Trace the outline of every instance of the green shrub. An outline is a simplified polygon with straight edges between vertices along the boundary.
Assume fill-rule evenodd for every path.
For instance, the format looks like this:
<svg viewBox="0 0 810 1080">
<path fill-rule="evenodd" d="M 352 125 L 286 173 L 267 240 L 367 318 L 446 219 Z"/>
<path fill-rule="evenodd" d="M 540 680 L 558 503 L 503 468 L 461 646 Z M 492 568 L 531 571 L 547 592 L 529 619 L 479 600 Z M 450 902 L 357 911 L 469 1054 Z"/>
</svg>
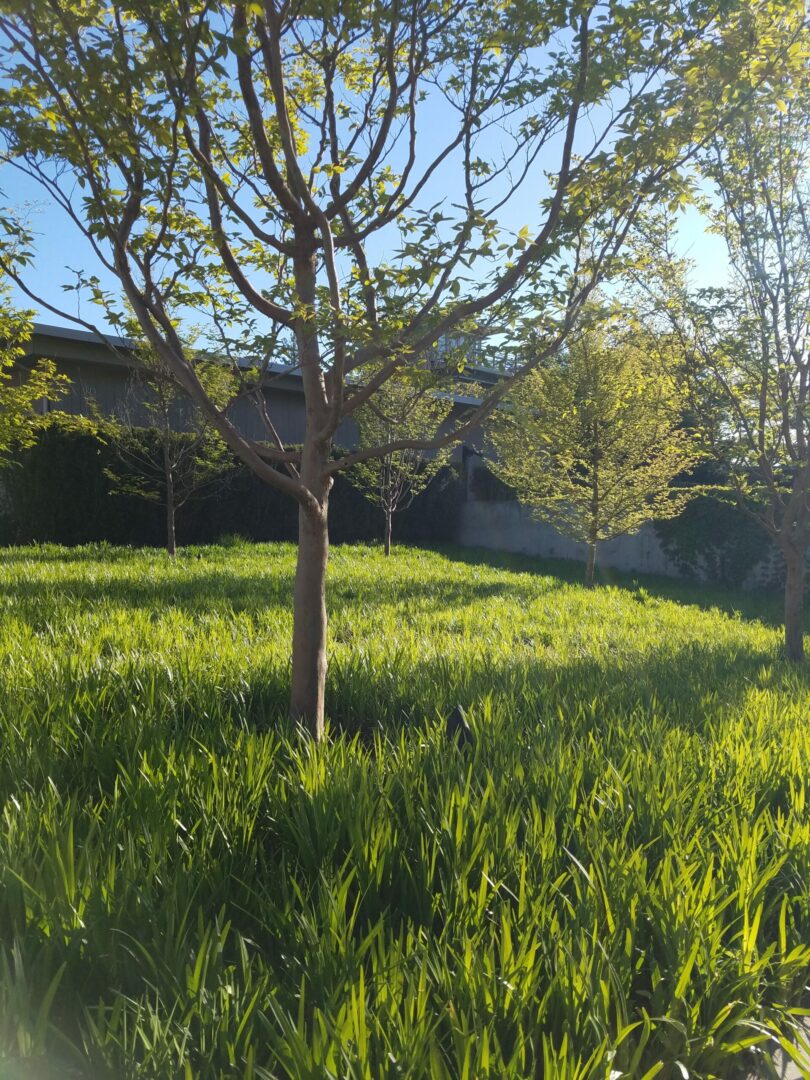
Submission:
<svg viewBox="0 0 810 1080">
<path fill-rule="evenodd" d="M 755 567 L 767 557 L 771 544 L 761 527 L 739 508 L 709 496 L 698 496 L 688 504 L 680 516 L 671 520 L 655 522 L 655 529 L 664 551 L 681 572 L 691 577 L 705 576 L 710 580 L 732 587 L 741 585 Z"/>
</svg>

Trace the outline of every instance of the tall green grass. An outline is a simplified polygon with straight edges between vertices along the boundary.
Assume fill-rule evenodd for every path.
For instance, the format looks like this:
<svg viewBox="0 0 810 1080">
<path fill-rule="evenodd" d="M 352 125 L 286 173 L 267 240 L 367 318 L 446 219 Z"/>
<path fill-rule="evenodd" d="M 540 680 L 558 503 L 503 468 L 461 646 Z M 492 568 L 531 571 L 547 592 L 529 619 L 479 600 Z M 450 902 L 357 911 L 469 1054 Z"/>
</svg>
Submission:
<svg viewBox="0 0 810 1080">
<path fill-rule="evenodd" d="M 559 1078 L 729 1076 L 745 1051 L 762 1055 L 785 1037 L 810 968 L 810 692 L 806 673 L 783 663 L 768 601 L 650 582 L 643 589 L 626 582 L 591 592 L 524 561 L 400 550 L 388 561 L 374 548 L 335 548 L 330 569 L 330 739 L 318 747 L 285 725 L 293 550 L 287 546 L 238 546 L 185 552 L 174 564 L 160 554 L 107 548 L 12 550 L 0 564 L 0 1076 L 115 1078 Z M 458 701 L 468 710 L 476 740 L 467 752 L 446 743 L 440 718 Z"/>
</svg>

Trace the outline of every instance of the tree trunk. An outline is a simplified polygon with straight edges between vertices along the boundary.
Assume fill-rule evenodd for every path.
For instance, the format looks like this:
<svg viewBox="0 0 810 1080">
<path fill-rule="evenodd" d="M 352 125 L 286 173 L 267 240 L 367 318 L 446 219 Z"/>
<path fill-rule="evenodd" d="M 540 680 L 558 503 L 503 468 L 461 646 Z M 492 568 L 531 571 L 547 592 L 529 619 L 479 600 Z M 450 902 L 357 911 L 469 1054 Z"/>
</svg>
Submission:
<svg viewBox="0 0 810 1080">
<path fill-rule="evenodd" d="M 317 492 L 320 510 L 299 506 L 299 529 L 293 610 L 292 678 L 290 708 L 292 718 L 303 725 L 317 741 L 324 734 L 324 710 L 327 661 L 326 650 L 327 618 L 325 588 L 328 557 L 328 493 L 332 482 L 323 477 L 328 461 L 328 447 L 305 447 L 301 475 L 313 493 Z"/>
<path fill-rule="evenodd" d="M 599 455 L 598 450 L 592 464 L 592 481 L 590 508 L 590 520 L 587 525 L 590 536 L 587 555 L 585 583 L 588 588 L 593 588 L 597 546 L 600 526 L 600 510 L 601 506 L 599 480 Z M 592 435 L 594 447 L 599 448 L 599 427 L 595 420 Z"/>
<path fill-rule="evenodd" d="M 328 554 L 328 497 L 333 481 L 326 475 L 331 449 L 331 439 L 328 434 L 331 409 L 321 362 L 315 317 L 316 303 L 317 251 L 312 229 L 296 231 L 296 253 L 293 261 L 297 298 L 308 315 L 295 320 L 296 344 L 304 391 L 306 424 L 298 478 L 309 496 L 299 502 L 299 532 L 293 607 L 292 673 L 290 704 L 291 717 L 305 728 L 316 741 L 324 735 L 325 705 L 327 613 L 325 591 Z"/>
<path fill-rule="evenodd" d="M 384 548 L 385 555 L 389 557 L 391 549 L 392 527 L 392 515 L 391 511 L 387 509 L 385 512 L 385 525 Z"/>
<path fill-rule="evenodd" d="M 785 597 L 785 648 L 788 659 L 795 661 L 801 661 L 803 657 L 803 607 L 805 580 L 804 553 L 791 551 L 784 554 L 786 566 Z"/>
<path fill-rule="evenodd" d="M 592 587 L 594 583 L 594 573 L 596 557 L 596 551 L 597 545 L 596 540 L 588 543 L 586 566 L 585 581 L 587 587 Z"/>
<path fill-rule="evenodd" d="M 164 441 L 163 451 L 165 482 L 166 536 L 166 551 L 172 559 L 176 554 L 175 504 L 174 478 L 170 458 L 170 449 L 167 441 Z"/>
</svg>

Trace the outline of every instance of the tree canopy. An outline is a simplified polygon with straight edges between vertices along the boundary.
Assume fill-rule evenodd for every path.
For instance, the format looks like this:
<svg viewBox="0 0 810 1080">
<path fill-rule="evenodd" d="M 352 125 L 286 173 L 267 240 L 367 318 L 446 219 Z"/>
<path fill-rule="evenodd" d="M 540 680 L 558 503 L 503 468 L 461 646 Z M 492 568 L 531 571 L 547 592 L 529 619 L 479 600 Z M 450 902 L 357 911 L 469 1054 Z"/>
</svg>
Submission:
<svg viewBox="0 0 810 1080">
<path fill-rule="evenodd" d="M 8 160 L 36 180 L 89 237 L 102 267 L 119 280 L 147 335 L 191 391 L 202 394 L 176 329 L 176 318 L 192 310 L 221 348 L 300 363 L 305 343 L 323 377 L 317 377 L 327 434 L 391 375 L 456 327 L 534 328 L 545 351 L 556 347 L 642 202 L 652 194 L 678 200 L 686 189 L 678 168 L 749 85 L 773 78 L 780 58 L 762 47 L 740 82 L 750 7 L 774 21 L 784 17 L 784 5 L 636 0 L 624 5 L 509 2 L 486 7 L 457 2 L 332 4 L 91 2 L 29 0 L 8 5 L 0 30 L 5 42 L 0 117 Z M 307 501 L 300 483 L 272 466 L 297 455 L 239 437 L 220 410 L 217 419 L 236 451 L 272 483 Z M 90 272 L 82 284 L 112 308 L 118 302 Z M 436 116 L 447 124 L 439 139 L 430 129 Z M 370 372 L 361 391 L 351 381 Z"/>
<path fill-rule="evenodd" d="M 32 328 L 30 313 L 17 310 L 9 303 L 7 290 L 0 289 L 0 467 L 11 463 L 15 451 L 33 444 L 40 430 L 49 420 L 49 405 L 60 398 L 67 390 L 70 380 L 64 375 L 59 373 L 52 361 L 45 359 L 29 365 L 19 365 L 25 355 Z"/>
<path fill-rule="evenodd" d="M 693 489 L 672 487 L 672 482 L 696 463 L 698 456 L 694 436 L 682 427 L 684 396 L 675 378 L 660 367 L 641 342 L 634 343 L 627 328 L 613 327 L 612 331 L 592 327 L 575 336 L 562 356 L 533 372 L 510 395 L 493 422 L 488 439 L 494 451 L 492 469 L 540 519 L 549 522 L 562 533 L 589 546 L 588 579 L 591 583 L 597 543 L 638 530 L 646 521 L 678 515 Z"/>
</svg>

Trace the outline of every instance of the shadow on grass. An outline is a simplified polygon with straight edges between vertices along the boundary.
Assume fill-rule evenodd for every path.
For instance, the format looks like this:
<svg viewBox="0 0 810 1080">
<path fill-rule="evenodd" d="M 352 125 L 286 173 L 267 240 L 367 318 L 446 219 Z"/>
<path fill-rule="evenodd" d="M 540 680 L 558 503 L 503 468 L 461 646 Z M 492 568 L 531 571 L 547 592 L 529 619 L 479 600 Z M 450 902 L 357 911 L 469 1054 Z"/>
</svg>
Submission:
<svg viewBox="0 0 810 1080">
<path fill-rule="evenodd" d="M 772 626 L 781 626 L 783 619 L 781 590 L 761 589 L 747 590 L 660 575 L 622 571 L 597 565 L 596 572 L 597 584 L 635 591 L 642 588 L 652 596 L 685 605 L 693 605 L 705 610 L 715 609 Z M 550 576 L 561 582 L 578 585 L 584 584 L 584 565 L 576 560 L 544 558 L 480 548 L 466 548 L 455 546 L 443 546 L 433 549 L 451 561 L 471 566 L 503 569 L 511 572 Z M 806 610 L 805 624 L 810 629 L 810 610 Z"/>
<path fill-rule="evenodd" d="M 458 702 L 479 722 L 487 700 L 515 738 L 545 739 L 551 731 L 579 741 L 596 738 L 607 753 L 626 751 L 629 731 L 639 749 L 655 750 L 668 730 L 703 735 L 708 727 L 739 715 L 749 693 L 763 690 L 792 703 L 810 691 L 810 673 L 793 668 L 766 648 L 693 643 L 676 647 L 661 646 L 619 657 L 577 657 L 563 661 L 528 648 L 495 663 L 480 655 L 455 661 L 440 656 L 415 660 L 392 654 L 373 667 L 356 655 L 335 657 L 327 679 L 327 712 L 334 735 L 359 736 L 368 747 L 377 730 L 398 739 L 402 730 L 419 739 L 427 727 L 443 726 L 443 719 Z M 201 744 L 214 753 L 227 753 L 237 732 L 291 732 L 287 715 L 289 672 L 287 664 L 252 665 L 249 658 L 231 681 L 199 669 L 187 684 L 158 659 L 143 657 L 116 680 L 103 666 L 73 676 L 70 687 L 59 687 L 59 702 L 53 703 L 53 687 L 32 688 L 24 703 L 0 693 L 0 731 L 6 732 L 0 752 L 0 800 L 16 790 L 22 774 L 33 791 L 51 784 L 77 795 L 112 791 L 120 774 L 136 776 L 144 757 L 198 751 Z"/>
<path fill-rule="evenodd" d="M 16 605 L 27 605 L 35 622 L 44 611 L 43 600 L 92 605 L 106 600 L 130 608 L 178 608 L 190 612 L 208 611 L 261 612 L 274 607 L 290 608 L 292 603 L 293 573 L 263 572 L 259 566 L 256 573 L 236 572 L 228 567 L 202 562 L 178 562 L 176 569 L 167 561 L 161 568 L 161 576 L 150 579 L 144 575 L 132 579 L 124 577 L 70 578 L 59 580 L 21 575 L 17 580 L 0 583 L 0 598 L 6 597 Z M 473 605 L 487 599 L 514 596 L 514 587 L 508 582 L 461 582 L 399 578 L 391 588 L 382 588 L 373 580 L 357 585 L 341 580 L 338 572 L 333 572 L 327 582 L 328 600 L 332 610 L 359 602 L 368 607 L 398 607 L 406 604 L 415 611 L 435 609 L 437 605 L 460 608 Z M 59 557 L 37 557 L 35 561 L 59 563 Z M 104 556 L 96 553 L 86 562 L 97 563 Z M 126 559 L 116 558 L 113 562 L 124 563 Z M 549 582 L 548 591 L 553 591 L 554 584 Z"/>
<path fill-rule="evenodd" d="M 177 607 L 190 612 L 205 610 L 258 613 L 279 606 L 289 608 L 292 598 L 292 568 L 281 574 L 273 565 L 273 546 L 268 546 L 268 561 L 254 573 L 236 572 L 227 565 L 227 549 L 186 548 L 174 565 L 157 549 L 130 549 L 93 545 L 74 549 L 10 549 L 0 552 L 0 564 L 58 563 L 124 565 L 136 555 L 153 559 L 160 568 L 160 576 L 130 578 L 78 578 L 56 581 L 26 576 L 0 585 L 0 596 L 33 609 L 34 620 L 43 598 L 90 604 L 104 600 L 130 607 Z M 629 573 L 597 567 L 598 584 L 637 592 L 706 610 L 715 609 L 774 627 L 782 624 L 782 593 L 766 589 L 746 591 L 654 575 Z M 358 601 L 371 607 L 408 605 L 414 612 L 433 609 L 437 604 L 460 608 L 494 597 L 508 597 L 515 594 L 515 585 L 508 582 L 439 580 L 434 576 L 424 580 L 399 578 L 392 588 L 380 588 L 373 582 L 357 585 L 342 580 L 337 567 L 328 580 L 328 596 L 332 610 Z M 480 549 L 443 546 L 430 549 L 456 564 L 533 575 L 532 596 L 538 597 L 538 578 L 549 578 L 546 591 L 552 592 L 558 583 L 583 584 L 583 566 L 575 560 L 549 559 Z M 810 627 L 810 611 L 805 622 Z"/>
<path fill-rule="evenodd" d="M 696 634 L 694 641 L 675 647 L 663 640 L 641 651 L 563 658 L 529 639 L 515 642 L 507 659 L 494 660 L 475 651 L 421 660 L 400 654 L 394 642 L 372 668 L 362 650 L 337 649 L 331 660 L 327 690 L 327 709 L 338 726 L 353 731 L 438 717 L 458 702 L 466 706 L 491 694 L 513 701 L 528 714 L 585 708 L 623 713 L 655 704 L 680 723 L 700 724 L 710 705 L 736 703 L 753 686 L 789 690 L 807 686 L 810 673 L 779 660 L 777 647 L 718 644 Z M 68 606 L 108 601 L 129 608 L 221 613 L 289 610 L 292 596 L 292 567 L 286 545 L 284 568 L 269 568 L 276 549 L 268 546 L 267 561 L 257 563 L 256 573 L 229 568 L 227 550 L 213 549 L 211 562 L 190 557 L 178 560 L 176 576 L 168 561 L 156 577 L 81 576 L 62 581 L 26 576 L 0 584 L 0 597 L 36 625 L 50 618 L 53 600 Z M 407 605 L 409 616 L 444 609 L 457 610 L 495 598 L 521 597 L 519 582 L 467 579 L 400 577 L 381 585 L 372 576 L 360 582 L 342 578 L 338 566 L 329 583 L 329 603 L 332 614 L 350 615 L 354 605 L 361 605 L 368 625 L 359 638 L 375 633 L 369 610 Z M 779 599 L 766 593 L 747 593 L 650 576 L 620 574 L 602 570 L 602 583 L 705 609 L 714 608 L 777 626 Z M 435 548 L 440 557 L 471 567 L 499 568 L 532 576 L 531 597 L 554 593 L 561 582 L 581 584 L 582 568 L 578 563 L 450 547 Z M 260 725 L 276 722 L 279 703 L 286 699 L 289 671 L 285 662 L 252 670 L 247 656 L 239 690 L 242 712 L 239 722 Z M 167 678 L 161 660 L 127 672 L 131 682 L 109 694 L 103 666 L 92 677 L 92 685 L 72 687 L 88 701 L 103 700 L 123 708 L 136 683 L 149 687 Z M 223 702 L 223 691 L 197 672 L 192 698 L 177 706 L 182 725 L 195 708 L 205 712 L 212 698 L 235 714 L 241 706 Z M 75 562 L 98 562 L 102 555 L 122 564 L 133 557 L 133 550 L 95 547 L 75 551 Z M 46 559 L 70 561 L 70 550 L 44 550 Z M 169 708 L 175 691 L 169 678 L 164 698 Z M 23 559 L 23 549 L 0 556 Z M 28 561 L 39 561 L 41 553 L 28 551 Z"/>
<path fill-rule="evenodd" d="M 773 649 L 739 648 L 693 643 L 676 649 L 660 646 L 628 657 L 580 658 L 560 663 L 528 650 L 506 662 L 451 663 L 440 658 L 422 661 L 409 668 L 393 663 L 385 673 L 370 674 L 367 668 L 353 662 L 334 661 L 327 682 L 327 710 L 339 728 L 351 732 L 441 720 L 456 704 L 475 709 L 487 698 L 507 704 L 532 728 L 558 716 L 577 718 L 579 731 L 598 731 L 606 720 L 646 713 L 659 717 L 665 725 L 701 732 L 710 721 L 734 713 L 752 691 L 767 690 L 792 700 L 810 690 L 810 672 L 781 660 Z"/>
</svg>

